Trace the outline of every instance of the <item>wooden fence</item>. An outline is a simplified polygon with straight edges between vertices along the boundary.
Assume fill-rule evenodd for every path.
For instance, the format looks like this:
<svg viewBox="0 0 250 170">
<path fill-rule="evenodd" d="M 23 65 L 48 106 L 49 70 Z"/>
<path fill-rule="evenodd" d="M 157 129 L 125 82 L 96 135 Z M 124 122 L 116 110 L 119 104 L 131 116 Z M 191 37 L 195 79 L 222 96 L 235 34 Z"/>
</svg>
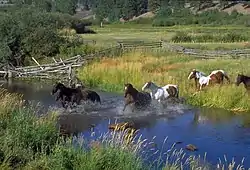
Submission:
<svg viewBox="0 0 250 170">
<path fill-rule="evenodd" d="M 246 49 L 228 50 L 204 50 L 188 48 L 178 45 L 174 45 L 167 42 L 163 42 L 162 47 L 174 52 L 180 53 L 182 54 L 194 56 L 198 58 L 203 58 L 207 59 L 214 58 L 225 58 L 223 59 L 229 58 L 233 58 L 246 57 L 250 57 L 250 49 Z"/>
<path fill-rule="evenodd" d="M 86 64 L 91 60 L 100 58 L 106 56 L 110 56 L 119 55 L 120 51 L 121 50 L 119 45 L 113 47 L 98 51 L 92 54 L 82 56 L 80 55 L 75 56 L 64 60 L 60 59 L 59 61 L 53 58 L 54 62 L 55 63 L 45 64 L 39 64 L 39 62 L 34 58 L 32 58 L 33 60 L 36 64 L 35 66 L 19 67 L 11 67 L 9 66 L 2 70 L 0 73 L 5 75 L 5 77 L 8 76 L 9 78 L 14 77 L 34 77 L 55 79 L 59 78 L 59 79 L 63 77 L 64 78 L 68 76 L 70 79 L 73 69 L 83 66 Z"/>
<path fill-rule="evenodd" d="M 21 67 L 17 67 L 5 66 L 3 70 L 0 70 L 0 74 L 4 74 L 4 77 L 8 76 L 9 77 L 34 77 L 55 79 L 68 78 L 72 77 L 72 72 L 75 68 L 84 66 L 92 60 L 97 59 L 104 57 L 110 57 L 119 56 L 125 52 L 124 50 L 136 49 L 141 48 L 162 48 L 179 53 L 190 55 L 203 59 L 203 58 L 208 59 L 208 58 L 225 57 L 235 58 L 242 57 L 250 57 L 250 49 L 233 50 L 229 50 L 221 51 L 223 50 L 215 51 L 203 50 L 187 48 L 178 45 L 174 45 L 167 42 L 160 41 L 156 42 L 132 41 L 118 41 L 118 45 L 105 49 L 96 52 L 92 54 L 84 55 L 83 56 L 79 55 L 64 60 L 60 59 L 59 61 L 53 58 L 54 62 L 49 64 L 41 64 L 34 58 L 32 58 L 36 65 L 34 66 Z"/>
<path fill-rule="evenodd" d="M 133 48 L 131 49 L 146 48 L 161 48 L 162 46 L 162 41 L 151 42 L 139 41 L 118 41 L 118 43 L 122 49 L 129 49 Z"/>
</svg>

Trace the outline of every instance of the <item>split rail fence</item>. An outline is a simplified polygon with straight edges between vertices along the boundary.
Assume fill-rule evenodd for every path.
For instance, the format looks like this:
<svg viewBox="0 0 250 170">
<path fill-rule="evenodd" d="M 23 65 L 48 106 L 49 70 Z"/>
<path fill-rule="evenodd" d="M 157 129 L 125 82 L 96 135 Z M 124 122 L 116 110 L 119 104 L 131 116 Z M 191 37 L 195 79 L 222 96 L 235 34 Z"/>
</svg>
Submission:
<svg viewBox="0 0 250 170">
<path fill-rule="evenodd" d="M 53 79 L 59 79 L 67 77 L 70 78 L 72 75 L 72 71 L 76 68 L 81 67 L 87 64 L 92 60 L 99 59 L 105 57 L 114 57 L 119 56 L 125 52 L 134 49 L 139 49 L 148 48 L 152 49 L 157 48 L 155 49 L 163 48 L 168 51 L 173 51 L 175 52 L 193 56 L 203 59 L 216 58 L 220 57 L 227 58 L 250 57 L 250 49 L 215 51 L 202 50 L 196 49 L 186 48 L 178 45 L 174 45 L 170 43 L 162 41 L 153 42 L 135 41 L 118 41 L 118 45 L 105 49 L 96 52 L 92 54 L 84 55 L 78 55 L 64 60 L 60 59 L 59 61 L 53 58 L 54 63 L 46 64 L 41 64 L 34 58 L 32 58 L 36 65 L 34 66 L 18 67 L 4 66 L 2 70 L 0 70 L 0 74 L 4 74 L 4 77 L 10 77 L 8 78 L 14 77 L 18 78 L 23 77 L 34 77 Z"/>
</svg>

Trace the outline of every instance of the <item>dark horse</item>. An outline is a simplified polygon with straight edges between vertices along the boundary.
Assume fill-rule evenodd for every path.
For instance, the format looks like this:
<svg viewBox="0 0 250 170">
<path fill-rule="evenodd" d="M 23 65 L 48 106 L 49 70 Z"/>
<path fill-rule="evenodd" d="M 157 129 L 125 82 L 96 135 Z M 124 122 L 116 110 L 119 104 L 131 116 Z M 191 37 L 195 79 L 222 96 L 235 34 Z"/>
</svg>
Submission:
<svg viewBox="0 0 250 170">
<path fill-rule="evenodd" d="M 78 88 L 71 88 L 67 87 L 61 83 L 59 83 L 59 82 L 55 84 L 52 90 L 52 93 L 50 94 L 54 95 L 59 89 L 59 93 L 57 97 L 56 96 L 56 101 L 61 100 L 61 103 L 64 108 L 66 108 L 66 102 L 73 104 L 76 103 L 78 105 L 79 105 L 81 100 L 83 97 L 83 95 L 80 89 Z"/>
<path fill-rule="evenodd" d="M 86 89 L 84 85 L 82 84 L 73 84 L 73 87 L 76 88 L 81 89 L 83 96 L 83 100 L 86 100 L 84 101 L 89 100 L 93 102 L 93 103 L 95 102 L 99 102 L 101 105 L 101 99 L 98 93 L 92 90 Z"/>
<path fill-rule="evenodd" d="M 235 83 L 238 87 L 242 82 L 244 85 L 244 86 L 249 93 L 250 91 L 250 77 L 248 76 L 246 76 L 242 74 L 238 74 L 236 79 L 236 83 Z"/>
<path fill-rule="evenodd" d="M 138 108 L 142 109 L 144 107 L 148 106 L 151 102 L 152 101 L 150 93 L 146 92 L 140 92 L 136 89 L 134 88 L 132 84 L 128 83 L 123 85 L 125 86 L 125 93 L 124 95 L 125 99 L 125 104 L 123 110 L 124 111 L 128 104 L 133 104 L 135 108 Z M 133 111 L 134 109 L 134 108 L 132 109 Z"/>
</svg>

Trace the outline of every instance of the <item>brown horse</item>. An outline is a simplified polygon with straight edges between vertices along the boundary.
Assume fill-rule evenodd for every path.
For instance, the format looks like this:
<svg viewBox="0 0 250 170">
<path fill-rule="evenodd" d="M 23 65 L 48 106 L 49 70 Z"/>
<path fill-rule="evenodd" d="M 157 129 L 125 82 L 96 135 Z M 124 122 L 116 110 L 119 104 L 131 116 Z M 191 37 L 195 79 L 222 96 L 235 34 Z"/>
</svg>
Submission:
<svg viewBox="0 0 250 170">
<path fill-rule="evenodd" d="M 212 83 L 219 84 L 223 84 L 224 77 L 226 80 L 227 78 L 228 83 L 230 83 L 230 79 L 227 74 L 224 70 L 215 70 L 211 72 L 209 76 L 210 78 L 210 82 Z"/>
<path fill-rule="evenodd" d="M 134 111 L 134 108 L 141 109 L 150 105 L 152 100 L 151 97 L 151 95 L 147 92 L 140 92 L 136 89 L 134 88 L 132 84 L 128 83 L 123 85 L 125 86 L 125 89 L 124 97 L 125 99 L 125 104 L 123 110 L 124 111 L 128 104 L 133 104 L 134 107 L 133 107 L 132 111 Z"/>
<path fill-rule="evenodd" d="M 244 85 L 244 86 L 249 93 L 250 91 L 250 77 L 248 76 L 246 76 L 242 74 L 238 74 L 236 79 L 236 83 L 235 83 L 238 87 L 242 82 Z"/>
</svg>

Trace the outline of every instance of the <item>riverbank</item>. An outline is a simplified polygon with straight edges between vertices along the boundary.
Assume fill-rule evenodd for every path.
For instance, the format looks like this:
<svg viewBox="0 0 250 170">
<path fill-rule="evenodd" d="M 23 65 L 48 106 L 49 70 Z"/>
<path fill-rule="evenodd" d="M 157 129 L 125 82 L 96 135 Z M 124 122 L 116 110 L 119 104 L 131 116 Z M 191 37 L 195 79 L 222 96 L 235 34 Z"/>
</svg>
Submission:
<svg viewBox="0 0 250 170">
<path fill-rule="evenodd" d="M 150 80 L 161 86 L 168 84 L 177 84 L 180 89 L 180 95 L 186 98 L 188 104 L 198 106 L 222 108 L 228 110 L 240 112 L 243 111 L 250 111 L 249 98 L 245 93 L 245 89 L 242 84 L 238 87 L 233 84 L 238 73 L 242 72 L 246 74 L 250 71 L 250 59 L 223 59 L 221 58 L 217 59 L 201 60 L 193 57 L 180 54 L 170 53 L 167 51 L 162 50 L 154 51 L 139 51 L 126 54 L 120 58 L 105 58 L 100 61 L 94 62 L 91 64 L 80 69 L 79 74 L 80 79 L 86 84 L 91 87 L 97 87 L 103 90 L 123 93 L 123 86 L 125 82 L 131 82 L 137 89 L 141 89 L 144 84 Z M 190 72 L 194 68 L 195 68 L 208 74 L 212 71 L 218 69 L 222 69 L 227 72 L 232 82 L 230 85 L 226 83 L 220 88 L 219 86 L 209 87 L 205 88 L 203 92 L 196 93 L 194 86 L 194 81 L 188 80 L 187 78 Z"/>
</svg>

